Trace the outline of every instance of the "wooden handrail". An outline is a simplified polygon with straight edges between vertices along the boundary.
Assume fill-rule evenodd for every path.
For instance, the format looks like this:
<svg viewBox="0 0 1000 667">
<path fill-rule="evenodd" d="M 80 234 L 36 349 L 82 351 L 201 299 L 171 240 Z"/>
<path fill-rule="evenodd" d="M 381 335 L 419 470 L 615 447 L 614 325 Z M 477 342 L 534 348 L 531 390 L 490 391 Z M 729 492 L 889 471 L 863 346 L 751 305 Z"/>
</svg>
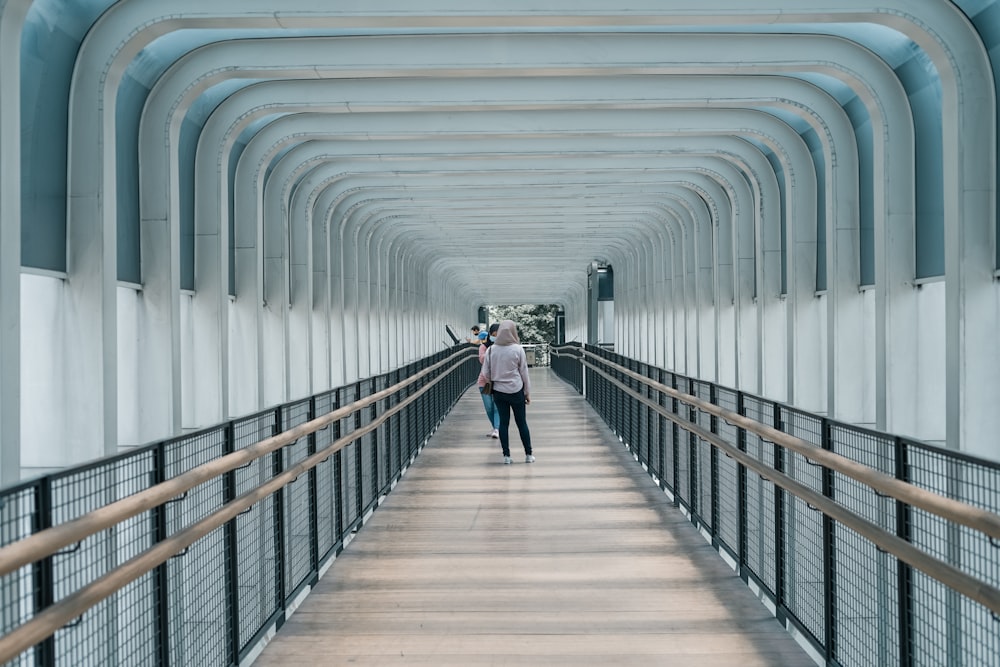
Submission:
<svg viewBox="0 0 1000 667">
<path fill-rule="evenodd" d="M 814 463 L 819 463 L 873 489 L 881 494 L 930 512 L 938 516 L 979 531 L 994 539 L 1000 539 L 1000 515 L 926 490 L 863 465 L 845 457 L 726 409 L 652 380 L 586 350 L 586 354 L 651 387 L 683 402 L 720 418 L 733 425 L 753 433 L 779 446 L 795 451 Z M 584 361 L 587 366 L 599 370 L 591 364 Z"/>
<path fill-rule="evenodd" d="M 390 417 L 403 409 L 444 379 L 463 363 L 464 359 L 452 364 L 446 371 L 410 396 L 388 409 L 372 422 L 339 439 L 268 481 L 242 494 L 196 523 L 172 535 L 37 614 L 31 619 L 0 638 L 0 663 L 5 663 L 50 636 L 62 627 L 120 589 L 162 564 L 206 535 L 307 472 L 353 441 L 376 429 Z M 410 382 L 403 382 L 330 413 L 325 418 L 348 409 L 349 414 L 393 393 Z M 417 374 L 409 377 L 409 381 L 416 380 L 459 356 L 468 356 L 467 352 L 458 352 Z M 322 420 L 314 420 L 257 444 L 268 442 Z M 328 423 L 343 416 L 324 421 Z M 298 440 L 299 435 L 288 441 Z M 321 424 L 312 429 L 322 428 Z"/>
<path fill-rule="evenodd" d="M 0 549 L 0 577 L 31 563 L 37 561 L 120 522 L 149 510 L 193 488 L 225 473 L 241 467 L 355 412 L 381 400 L 402 389 L 460 356 L 470 356 L 470 350 L 460 350 L 439 362 L 388 388 L 245 448 L 212 460 L 175 477 L 92 511 L 73 520 L 38 532 Z"/>
<path fill-rule="evenodd" d="M 784 474 L 758 461 L 714 434 L 679 416 L 652 400 L 636 392 L 589 361 L 583 359 L 582 363 L 604 377 L 623 391 L 687 431 L 708 442 L 753 471 L 866 538 L 879 548 L 958 592 L 990 609 L 993 614 L 1000 616 L 1000 590 L 919 549 L 908 542 L 846 509 L 831 499 L 803 485 Z M 620 368 L 617 364 L 601 359 L 605 363 Z M 666 386 L 652 381 L 651 385 Z M 684 394 L 688 398 L 696 398 Z"/>
</svg>

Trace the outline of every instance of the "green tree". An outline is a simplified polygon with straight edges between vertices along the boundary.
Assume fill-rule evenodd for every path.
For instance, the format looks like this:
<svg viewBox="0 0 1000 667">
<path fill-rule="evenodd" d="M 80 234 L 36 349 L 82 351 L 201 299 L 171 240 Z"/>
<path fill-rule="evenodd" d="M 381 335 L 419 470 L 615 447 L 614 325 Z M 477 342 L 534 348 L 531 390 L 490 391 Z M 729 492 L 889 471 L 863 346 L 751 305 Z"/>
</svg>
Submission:
<svg viewBox="0 0 1000 667">
<path fill-rule="evenodd" d="M 492 305 L 487 307 L 490 317 L 490 323 L 498 322 L 508 318 L 517 324 L 519 336 L 522 343 L 529 344 L 547 343 L 554 344 L 556 335 L 555 316 L 558 306 L 550 305 Z"/>
</svg>

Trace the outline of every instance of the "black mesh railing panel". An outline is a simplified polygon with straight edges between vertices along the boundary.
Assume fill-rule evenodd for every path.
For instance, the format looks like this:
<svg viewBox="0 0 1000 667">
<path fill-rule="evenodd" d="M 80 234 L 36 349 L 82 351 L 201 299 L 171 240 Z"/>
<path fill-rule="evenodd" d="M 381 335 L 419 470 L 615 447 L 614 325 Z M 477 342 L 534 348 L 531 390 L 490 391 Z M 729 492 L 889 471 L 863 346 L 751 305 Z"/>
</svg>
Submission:
<svg viewBox="0 0 1000 667">
<path fill-rule="evenodd" d="M 773 595 L 776 590 L 776 553 L 777 543 L 774 486 L 754 473 L 748 473 L 747 477 L 745 506 L 747 539 L 745 561 L 748 567 Z"/>
<path fill-rule="evenodd" d="M 316 494 L 317 536 L 318 556 L 322 561 L 334 548 L 338 538 L 336 530 L 337 499 L 334 483 L 334 457 L 331 456 L 316 467 Z M 335 392 L 329 392 L 317 396 L 315 402 L 316 415 L 321 416 L 333 411 L 337 407 Z M 320 451 L 332 445 L 335 440 L 335 429 L 333 425 L 328 425 L 315 433 L 316 449 Z"/>
<path fill-rule="evenodd" d="M 359 500 L 360 496 L 359 481 L 358 477 L 360 468 L 358 459 L 360 450 L 360 444 L 356 442 L 349 445 L 343 449 L 341 486 L 342 492 L 345 525 L 352 525 L 360 516 Z"/>
<path fill-rule="evenodd" d="M 269 410 L 264 412 L 234 420 L 233 424 L 234 438 L 233 449 L 238 450 L 243 449 L 275 434 L 277 427 L 277 414 L 275 410 Z"/>
<path fill-rule="evenodd" d="M 305 581 L 313 569 L 312 558 L 312 531 L 310 475 L 304 474 L 298 476 L 293 482 L 285 486 L 282 491 L 283 512 L 284 552 L 288 555 L 284 570 L 285 580 L 285 595 L 289 596 Z M 282 411 L 283 419 L 282 430 L 288 430 L 311 420 L 311 408 L 309 399 L 284 406 Z M 282 449 L 282 469 L 286 471 L 309 457 L 310 453 L 309 437 L 302 437 Z"/>
<path fill-rule="evenodd" d="M 338 510 L 335 482 L 335 460 L 332 456 L 316 466 L 317 509 L 317 543 L 319 560 L 323 561 L 335 548 L 339 537 L 336 531 L 336 519 Z"/>
<path fill-rule="evenodd" d="M 376 456 L 377 450 L 374 432 L 362 440 L 362 459 L 361 457 L 362 470 L 361 481 L 362 505 L 363 511 L 371 506 L 377 497 L 378 470 Z"/>
<path fill-rule="evenodd" d="M 745 558 L 748 566 L 758 579 L 774 594 L 777 590 L 776 573 L 777 538 L 776 523 L 775 489 L 773 485 L 752 471 L 747 473 L 746 494 L 746 524 L 747 541 Z M 773 467 L 775 459 L 775 445 L 754 434 L 746 434 L 746 454 L 769 467 Z M 762 423 L 771 424 L 774 420 L 774 408 L 771 402 L 748 396 L 744 400 L 744 415 Z"/>
<path fill-rule="evenodd" d="M 719 519 L 717 529 L 719 538 L 732 554 L 739 554 L 739 520 L 741 504 L 739 494 L 739 483 L 740 467 L 736 460 L 720 452 L 717 455 L 718 476 L 717 483 L 718 495 L 717 502 L 719 506 L 718 513 Z M 721 408 L 738 414 L 738 392 L 723 388 L 717 388 L 715 401 Z M 716 428 L 718 436 L 729 445 L 738 448 L 739 429 L 722 419 L 716 419 Z"/>
<path fill-rule="evenodd" d="M 837 604 L 836 621 L 835 658 L 843 665 L 899 665 L 899 603 L 897 581 L 897 560 L 878 550 L 874 544 L 843 525 L 837 525 L 834 558 L 836 569 L 834 596 Z"/>
<path fill-rule="evenodd" d="M 359 443 L 355 441 L 342 449 L 341 485 L 343 514 L 345 527 L 353 524 L 359 517 L 359 500 L 358 459 Z M 339 394 L 339 401 L 341 405 L 346 405 L 360 399 L 357 385 L 351 385 L 340 389 Z M 346 436 L 354 432 L 356 419 L 354 414 L 340 421 L 341 437 Z"/>
<path fill-rule="evenodd" d="M 377 427 L 375 438 L 377 445 L 377 454 L 376 458 L 377 468 L 377 495 L 390 484 L 392 459 L 389 444 L 389 434 L 392 426 L 391 418 Z M 382 391 L 388 387 L 387 376 L 376 377 L 375 391 Z M 384 414 L 389 404 L 388 400 L 379 401 L 379 406 L 376 417 Z"/>
<path fill-rule="evenodd" d="M 258 502 L 236 517 L 236 542 L 240 545 L 235 554 L 235 570 L 239 636 L 243 645 L 260 630 L 281 605 L 281 589 L 278 558 L 279 545 L 275 498 L 273 494 Z M 235 448 L 241 449 L 274 434 L 277 424 L 274 410 L 242 419 L 234 423 Z M 236 495 L 241 494 L 273 478 L 276 460 L 272 454 L 258 459 L 235 471 Z"/>
<path fill-rule="evenodd" d="M 375 497 L 375 492 L 377 481 L 377 474 L 375 458 L 375 432 L 368 432 L 360 441 L 361 454 L 360 467 L 360 485 L 359 489 L 362 512 L 368 507 Z M 361 418 L 360 427 L 368 427 L 374 420 L 371 408 L 360 411 Z M 363 398 L 369 396 L 373 393 L 373 388 L 370 383 L 364 383 L 361 388 Z"/>
<path fill-rule="evenodd" d="M 648 466 L 658 480 L 663 478 L 663 448 L 666 441 L 665 433 L 669 422 L 658 413 L 653 413 L 651 417 L 650 428 L 651 429 Z"/>
<path fill-rule="evenodd" d="M 697 451 L 698 469 L 698 506 L 699 516 L 704 524 L 710 529 L 714 527 L 713 510 L 714 503 L 712 457 L 713 446 L 705 440 L 698 439 Z"/>
<path fill-rule="evenodd" d="M 941 660 L 940 664 L 982 665 L 991 664 L 984 656 L 1000 656 L 1000 622 L 984 607 L 959 595 L 928 577 L 914 573 L 913 586 L 913 640 L 919 655 L 928 654 Z M 943 450 L 907 443 L 905 451 L 906 474 L 910 482 L 920 487 L 992 512 L 1000 512 L 1000 465 L 966 459 Z M 908 533 L 912 542 L 961 570 L 996 587 L 1000 587 L 1000 546 L 981 533 L 953 523 L 918 508 L 909 508 Z"/>
<path fill-rule="evenodd" d="M 910 445 L 906 449 L 907 474 L 911 483 L 933 492 L 995 513 L 1000 512 L 1000 466 L 953 457 L 942 451 Z M 950 563 L 962 570 L 995 586 L 1000 588 L 1000 544 L 992 543 L 988 536 L 930 514 L 918 508 L 911 508 L 910 539 L 921 548 Z"/>
<path fill-rule="evenodd" d="M 785 545 L 785 604 L 818 640 L 823 640 L 826 620 L 824 585 L 824 563 L 823 515 L 791 494 L 785 494 L 784 517 Z M 806 457 L 793 451 L 786 451 L 783 460 L 785 474 L 818 494 L 823 494 L 823 468 Z M 784 431 L 820 448 L 823 444 L 823 419 L 785 407 L 782 411 Z"/>
<path fill-rule="evenodd" d="M 732 458 L 719 453 L 717 460 L 718 470 L 717 486 L 718 490 L 719 518 L 717 529 L 719 537 L 733 554 L 739 554 L 740 547 L 739 540 L 739 519 L 741 508 L 741 500 L 738 493 L 739 487 L 739 464 Z M 736 431 L 731 427 L 722 427 L 721 431 L 731 430 Z M 719 433 L 725 437 L 726 433 Z"/>
<path fill-rule="evenodd" d="M 232 660 L 229 650 L 228 605 L 221 603 L 229 597 L 225 573 L 225 550 L 224 529 L 220 527 L 198 541 L 187 550 L 168 562 L 168 580 L 171 593 L 169 607 L 171 664 L 226 665 Z"/>
<path fill-rule="evenodd" d="M 136 602 L 134 592 L 148 585 L 148 580 L 138 582 L 128 590 L 123 590 L 100 603 L 54 635 L 56 660 L 64 664 L 109 664 L 119 656 L 122 646 L 119 637 L 126 624 L 120 616 L 122 610 L 133 617 L 128 623 L 138 634 L 139 652 L 133 656 L 138 664 L 145 664 L 148 659 L 145 649 L 155 645 L 155 628 L 151 622 L 150 597 Z M 118 457 L 76 470 L 59 473 L 50 480 L 51 525 L 56 526 L 135 493 L 147 487 L 155 470 L 155 449 L 146 449 L 129 456 Z M 52 557 L 53 602 L 57 602 L 152 546 L 155 537 L 150 513 L 143 513 L 128 521 L 90 537 Z"/>
<path fill-rule="evenodd" d="M 698 516 L 707 527 L 713 528 L 713 490 L 712 467 L 711 463 L 713 446 L 707 441 L 698 439 L 696 452 L 697 466 L 696 484 Z M 713 390 L 711 383 L 696 381 L 693 385 L 693 394 L 706 402 L 712 402 Z M 698 426 L 704 430 L 711 432 L 713 423 L 712 414 L 698 408 L 695 412 Z"/>
<path fill-rule="evenodd" d="M 220 429 L 207 432 L 193 437 L 167 443 L 164 447 L 164 456 L 166 468 L 166 478 L 172 478 L 215 459 L 227 453 L 225 432 Z M 225 501 L 222 479 L 211 480 L 192 489 L 185 495 L 170 501 L 167 506 L 168 528 L 169 532 L 175 532 L 204 518 L 219 508 Z"/>
<path fill-rule="evenodd" d="M 896 460 L 895 445 L 891 438 L 862 430 L 857 430 L 840 425 L 830 427 L 831 448 L 835 453 L 891 476 L 895 476 Z M 833 492 L 838 503 L 889 531 L 896 532 L 896 510 L 895 503 L 878 494 L 870 487 L 839 473 L 834 473 Z"/>
<path fill-rule="evenodd" d="M 810 505 L 812 498 L 802 499 L 766 479 L 780 474 L 840 506 L 993 588 L 1000 588 L 1000 541 L 878 493 L 872 487 L 823 466 L 819 453 L 789 445 L 788 449 L 726 423 L 724 419 L 624 379 L 622 384 L 667 407 L 683 421 L 714 431 L 721 441 L 744 451 L 761 471 L 747 468 L 662 417 L 632 416 L 635 397 L 608 382 L 600 373 L 587 370 L 587 400 L 673 494 L 676 501 L 690 509 L 692 522 L 702 526 L 714 519 L 713 537 L 740 560 L 740 572 L 760 584 L 771 602 L 832 665 L 1000 665 L 1000 622 L 988 609 L 876 547 L 875 543 Z M 996 513 L 1000 511 L 1000 464 L 838 422 L 754 396 L 676 375 L 590 346 L 592 355 L 646 373 L 649 377 L 871 468 L 935 493 Z M 610 376 L 621 379 L 621 371 L 595 360 Z"/>
<path fill-rule="evenodd" d="M 389 427 L 387 434 L 389 455 L 391 459 L 390 468 L 397 476 L 402 469 L 404 460 L 403 431 L 405 420 L 399 412 L 390 418 Z M 397 407 L 402 399 L 401 392 L 395 391 L 386 402 L 386 410 Z M 387 384 L 392 386 L 398 383 L 400 379 L 398 371 L 390 379 Z"/>
<path fill-rule="evenodd" d="M 159 665 L 156 647 L 160 638 L 157 624 L 158 614 L 152 601 L 157 599 L 156 590 L 158 583 L 155 571 L 138 578 L 114 594 L 111 604 L 118 622 L 117 636 L 118 644 L 115 648 L 117 664 L 126 664 L 141 667 Z"/>
<path fill-rule="evenodd" d="M 240 546 L 235 555 L 239 605 L 239 635 L 244 645 L 252 637 L 265 625 L 267 621 L 281 606 L 281 591 L 279 575 L 277 522 L 276 518 L 275 497 L 272 495 L 254 505 L 247 511 L 236 518 L 237 540 Z"/>
<path fill-rule="evenodd" d="M 997 629 L 998 620 L 988 609 L 962 596 L 916 569 L 912 574 L 912 637 L 908 638 L 916 665 L 960 665 L 964 667 L 996 667 L 1000 654 L 1000 633 Z"/>
<path fill-rule="evenodd" d="M 245 659 L 254 645 L 281 616 L 286 604 L 355 529 L 362 509 L 372 509 L 379 493 L 385 492 L 426 437 L 475 378 L 478 364 L 471 358 L 421 399 L 362 439 L 308 470 L 296 471 L 296 479 L 258 501 L 150 571 L 121 588 L 40 643 L 7 661 L 14 665 L 234 665 Z M 394 383 L 455 353 L 453 349 L 409 365 L 409 372 L 399 371 L 275 408 L 0 491 L 0 544 L 9 545 L 47 527 L 60 525 L 245 448 Z M 86 586 L 169 537 L 177 535 L 363 425 L 431 381 L 428 376 L 399 395 L 351 415 L 196 486 L 163 503 L 0 578 L 0 631 L 8 633 L 36 616 L 38 612 Z"/>
<path fill-rule="evenodd" d="M 688 506 L 692 506 L 691 493 L 691 480 L 690 476 L 693 462 L 691 454 L 690 435 L 679 427 L 675 426 L 677 443 L 676 452 L 676 471 L 677 485 L 675 492 L 679 501 Z"/>
<path fill-rule="evenodd" d="M 36 578 L 42 566 L 41 562 L 30 566 L 26 566 L 0 578 L 0 633 L 5 634 L 31 618 L 39 609 L 39 598 L 43 593 Z M 39 499 L 42 493 L 42 483 L 36 483 L 12 489 L 0 496 L 0 546 L 6 546 L 30 535 L 41 522 L 38 510 L 40 506 Z M 33 654 L 30 650 L 11 664 L 19 666 L 33 664 Z"/>
<path fill-rule="evenodd" d="M 825 573 L 823 527 L 823 515 L 792 494 L 784 494 L 785 561 L 784 578 L 785 605 L 812 634 L 817 641 L 823 641 L 826 624 L 825 597 Z"/>
<path fill-rule="evenodd" d="M 769 467 L 773 467 L 775 463 L 775 446 L 770 442 L 764 440 L 755 434 L 747 433 L 746 438 L 746 453 L 751 457 Z M 773 425 L 775 417 L 773 403 L 750 396 L 744 397 L 743 415 L 764 424 Z"/>
<path fill-rule="evenodd" d="M 220 602 L 229 598 L 225 568 L 226 558 L 223 531 L 219 528 L 167 563 L 167 576 L 170 601 L 168 611 L 171 620 L 169 641 L 170 653 L 180 664 L 194 656 L 214 657 L 216 664 L 227 657 L 228 618 L 225 611 L 230 607 Z M 176 533 L 218 510 L 226 501 L 224 479 L 216 478 L 191 489 L 186 495 L 174 499 L 165 506 L 167 535 Z M 209 462 L 227 453 L 226 430 L 219 428 L 169 443 L 164 448 L 167 478 L 172 478 L 195 467 Z"/>
</svg>

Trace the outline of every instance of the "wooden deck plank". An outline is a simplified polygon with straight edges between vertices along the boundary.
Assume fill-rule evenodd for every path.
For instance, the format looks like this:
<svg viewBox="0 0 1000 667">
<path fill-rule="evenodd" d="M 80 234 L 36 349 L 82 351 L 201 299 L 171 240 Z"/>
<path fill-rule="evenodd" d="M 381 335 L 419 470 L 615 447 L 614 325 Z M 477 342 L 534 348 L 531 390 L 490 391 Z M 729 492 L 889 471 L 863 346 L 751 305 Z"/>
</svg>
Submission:
<svg viewBox="0 0 1000 667">
<path fill-rule="evenodd" d="M 534 400 L 528 411 L 536 463 L 524 464 L 516 431 L 512 429 L 513 465 L 502 465 L 498 441 L 484 437 L 488 424 L 475 389 L 466 394 L 389 497 L 253 664 L 263 667 L 306 665 L 717 665 L 811 666 L 813 662 L 637 465 L 581 397 L 547 369 L 533 369 Z"/>
</svg>

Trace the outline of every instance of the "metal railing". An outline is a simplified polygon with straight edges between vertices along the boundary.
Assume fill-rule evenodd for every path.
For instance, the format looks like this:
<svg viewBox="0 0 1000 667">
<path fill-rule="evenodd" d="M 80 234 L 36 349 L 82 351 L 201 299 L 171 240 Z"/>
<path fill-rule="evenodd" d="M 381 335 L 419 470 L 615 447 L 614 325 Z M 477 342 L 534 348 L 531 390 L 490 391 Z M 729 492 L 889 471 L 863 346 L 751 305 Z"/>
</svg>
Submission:
<svg viewBox="0 0 1000 667">
<path fill-rule="evenodd" d="M 984 665 L 1000 664 L 1000 465 L 907 439 L 845 424 L 735 390 L 683 376 L 594 347 L 575 344 L 553 350 L 553 369 L 582 393 L 655 480 L 783 622 L 809 643 L 817 657 L 830 665 Z"/>
<path fill-rule="evenodd" d="M 395 483 L 460 396 L 476 379 L 480 366 L 474 350 L 461 345 L 390 372 L 194 433 L 29 481 L 0 492 L 0 663 L 19 665 L 235 665 L 256 650 L 265 634 L 279 626 Z"/>
</svg>

